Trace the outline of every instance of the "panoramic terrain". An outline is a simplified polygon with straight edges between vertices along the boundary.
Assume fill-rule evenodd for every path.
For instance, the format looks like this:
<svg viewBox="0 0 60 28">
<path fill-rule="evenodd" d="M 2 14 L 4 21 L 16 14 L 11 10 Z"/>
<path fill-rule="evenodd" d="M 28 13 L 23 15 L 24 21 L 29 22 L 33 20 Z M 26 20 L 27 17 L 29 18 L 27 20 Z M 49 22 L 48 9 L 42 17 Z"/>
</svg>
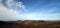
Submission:
<svg viewBox="0 0 60 28">
<path fill-rule="evenodd" d="M 60 28 L 60 21 L 46 21 L 40 20 L 38 21 L 34 20 L 36 21 L 31 20 L 27 20 L 23 21 L 19 20 L 17 21 L 0 21 L 0 28 Z"/>
</svg>

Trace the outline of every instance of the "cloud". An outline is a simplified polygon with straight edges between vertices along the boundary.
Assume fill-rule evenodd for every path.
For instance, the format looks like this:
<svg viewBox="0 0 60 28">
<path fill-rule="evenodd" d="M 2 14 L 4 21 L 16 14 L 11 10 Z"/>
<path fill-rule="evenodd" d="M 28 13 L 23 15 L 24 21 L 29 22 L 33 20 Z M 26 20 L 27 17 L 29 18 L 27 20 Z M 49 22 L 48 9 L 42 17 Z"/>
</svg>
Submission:
<svg viewBox="0 0 60 28">
<path fill-rule="evenodd" d="M 58 10 L 58 8 L 52 8 L 54 9 L 50 9 L 46 10 L 46 9 L 39 12 L 42 14 L 50 14 Z"/>
<path fill-rule="evenodd" d="M 6 3 L 9 8 L 15 10 L 20 11 L 24 11 L 22 10 L 26 11 L 26 7 L 25 6 L 22 2 L 18 2 L 13 0 L 7 0 Z"/>
<path fill-rule="evenodd" d="M 48 14 L 54 12 L 58 10 L 58 8 L 52 8 L 54 9 L 50 9 L 43 11 L 43 12 Z"/>
<path fill-rule="evenodd" d="M 18 20 L 25 20 L 21 18 L 23 18 L 22 12 L 21 14 L 18 14 L 17 12 L 18 8 L 17 8 L 16 9 L 15 11 L 13 7 L 12 6 L 12 5 L 15 6 L 13 4 L 15 3 L 11 3 L 9 2 L 14 2 L 11 0 L 7 0 L 9 3 L 7 3 L 7 6 L 10 8 L 5 7 L 0 1 L 0 20 L 7 21 Z M 21 6 L 20 8 L 20 5 L 19 8 L 25 9 L 25 6 L 22 4 L 21 3 L 23 2 L 19 3 Z M 15 5 L 16 7 L 18 7 L 18 5 Z M 23 11 L 21 9 L 18 11 Z"/>
<path fill-rule="evenodd" d="M 56 9 L 51 9 L 45 12 L 45 11 L 41 11 L 41 13 L 36 13 L 36 12 L 33 12 L 28 14 L 28 13 L 22 13 L 23 11 L 27 11 L 25 5 L 24 6 L 22 2 L 13 1 L 13 0 L 7 0 L 7 2 L 6 3 L 8 7 L 3 6 L 3 4 L 0 2 L 0 20 L 4 20 L 4 21 L 12 21 L 12 20 L 60 20 L 60 14 L 47 14 L 50 13 L 56 10 Z M 20 14 L 18 14 L 18 11 Z M 21 12 L 21 13 L 20 12 Z M 43 12 L 44 12 L 44 13 Z"/>
<path fill-rule="evenodd" d="M 59 9 L 54 8 L 56 9 L 51 9 L 46 12 L 50 13 L 53 12 Z"/>
</svg>

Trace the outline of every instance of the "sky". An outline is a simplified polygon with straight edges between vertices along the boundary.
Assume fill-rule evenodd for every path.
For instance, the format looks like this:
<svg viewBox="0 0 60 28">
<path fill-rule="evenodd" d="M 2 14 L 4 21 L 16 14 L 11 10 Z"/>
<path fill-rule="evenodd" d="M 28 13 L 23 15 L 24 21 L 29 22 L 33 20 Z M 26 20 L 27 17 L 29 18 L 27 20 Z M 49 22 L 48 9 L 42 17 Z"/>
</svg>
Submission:
<svg viewBox="0 0 60 28">
<path fill-rule="evenodd" d="M 0 0 L 0 20 L 5 21 L 10 21 L 23 20 L 60 20 L 60 0 Z"/>
</svg>

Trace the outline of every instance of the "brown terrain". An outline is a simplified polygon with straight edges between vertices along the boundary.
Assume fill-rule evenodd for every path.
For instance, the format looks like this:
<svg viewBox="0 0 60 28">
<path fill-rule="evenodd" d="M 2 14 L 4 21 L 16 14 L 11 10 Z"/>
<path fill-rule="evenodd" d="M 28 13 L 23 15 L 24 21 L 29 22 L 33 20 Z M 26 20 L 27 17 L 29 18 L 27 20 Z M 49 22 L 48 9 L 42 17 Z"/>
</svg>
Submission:
<svg viewBox="0 0 60 28">
<path fill-rule="evenodd" d="M 60 28 L 60 21 L 42 21 L 44 20 L 35 21 L 27 20 L 23 21 L 20 20 L 16 21 L 0 21 L 0 28 Z"/>
</svg>

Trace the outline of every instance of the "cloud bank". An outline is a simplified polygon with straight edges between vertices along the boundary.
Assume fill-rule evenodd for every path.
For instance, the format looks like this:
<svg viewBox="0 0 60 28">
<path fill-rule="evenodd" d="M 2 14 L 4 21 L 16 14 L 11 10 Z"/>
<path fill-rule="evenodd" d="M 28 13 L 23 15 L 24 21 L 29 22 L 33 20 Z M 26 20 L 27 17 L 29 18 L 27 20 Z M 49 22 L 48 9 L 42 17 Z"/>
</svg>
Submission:
<svg viewBox="0 0 60 28">
<path fill-rule="evenodd" d="M 8 7 L 5 7 L 2 3 L 3 0 L 1 0 L 0 5 L 0 20 L 8 21 L 15 20 L 25 20 L 21 18 L 23 17 L 22 14 L 22 13 L 19 12 L 23 12 L 22 11 L 24 10 L 25 12 L 24 8 L 25 10 L 25 5 L 22 4 L 22 2 L 18 2 L 18 3 L 12 0 L 7 0 L 7 3 L 6 3 Z M 20 11 L 18 12 L 21 14 L 19 14 L 16 12 Z M 13 5 L 16 4 L 18 5 Z M 15 2 L 15 3 L 14 4 L 14 2 Z M 13 8 L 13 6 L 14 6 L 14 7 Z M 18 8 L 19 6 L 19 9 Z"/>
</svg>

